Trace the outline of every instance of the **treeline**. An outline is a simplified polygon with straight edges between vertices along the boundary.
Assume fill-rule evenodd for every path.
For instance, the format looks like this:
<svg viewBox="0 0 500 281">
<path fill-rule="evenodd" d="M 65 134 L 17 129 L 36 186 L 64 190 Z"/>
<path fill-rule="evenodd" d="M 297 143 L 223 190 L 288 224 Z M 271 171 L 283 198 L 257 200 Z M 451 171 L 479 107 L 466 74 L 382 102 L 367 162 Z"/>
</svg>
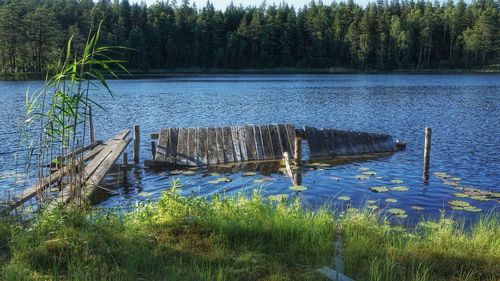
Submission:
<svg viewBox="0 0 500 281">
<path fill-rule="evenodd" d="M 314 2 L 302 7 L 295 7 L 285 4 L 244 7 L 231 4 L 223 11 L 215 9 L 210 2 L 200 9 L 186 0 L 179 3 L 172 1 L 159 1 L 154 5 L 131 4 L 126 0 L 119 1 L 101 0 L 95 3 L 91 0 L 0 0 L 0 71 L 6 73 L 43 73 L 51 68 L 64 51 L 68 38 L 73 35 L 76 48 L 84 45 L 87 34 L 103 20 L 101 40 L 102 44 L 128 47 L 134 50 L 124 51 L 117 56 L 127 60 L 130 70 L 145 71 L 179 68 L 214 68 L 229 69 L 283 67 L 343 67 L 362 70 L 375 69 L 467 68 L 498 64 L 500 50 L 500 31 L 499 2 L 495 0 L 473 0 L 469 5 L 462 0 L 456 3 L 450 0 L 446 3 L 402 0 L 379 1 L 363 7 L 351 1 L 330 3 Z"/>
</svg>

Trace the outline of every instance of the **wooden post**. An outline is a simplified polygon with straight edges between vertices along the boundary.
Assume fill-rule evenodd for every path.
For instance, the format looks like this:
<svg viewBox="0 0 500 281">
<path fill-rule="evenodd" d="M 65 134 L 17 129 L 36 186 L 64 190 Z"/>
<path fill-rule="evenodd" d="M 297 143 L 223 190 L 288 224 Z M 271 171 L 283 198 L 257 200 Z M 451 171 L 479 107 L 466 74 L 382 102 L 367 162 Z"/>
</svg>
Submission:
<svg viewBox="0 0 500 281">
<path fill-rule="evenodd" d="M 136 125 L 138 124 L 134 125 L 134 151 L 133 149 L 134 157 L 134 162 L 135 164 L 139 164 L 140 154 L 139 156 L 140 150 L 140 125 Z"/>
<path fill-rule="evenodd" d="M 151 146 L 152 156 L 152 160 L 155 160 L 156 150 L 156 141 L 152 140 L 154 141 L 151 141 Z"/>
<path fill-rule="evenodd" d="M 301 137 L 296 136 L 295 139 L 295 144 L 294 142 L 295 148 L 294 154 L 295 156 L 295 161 L 298 166 L 301 166 L 302 164 L 302 141 Z"/>
<path fill-rule="evenodd" d="M 93 123 L 92 110 L 92 109 L 89 105 L 89 132 L 90 144 L 93 144 L 95 141 L 94 128 Z"/>
<path fill-rule="evenodd" d="M 423 175 L 423 179 L 426 183 L 429 179 L 430 156 L 431 146 L 431 140 L 432 130 L 430 127 L 426 127 L 425 130 L 425 135 L 424 154 L 424 158 Z"/>
<path fill-rule="evenodd" d="M 128 160 L 128 155 L 125 151 L 123 154 L 123 164 L 122 171 L 123 181 L 125 185 L 127 181 Z"/>
</svg>

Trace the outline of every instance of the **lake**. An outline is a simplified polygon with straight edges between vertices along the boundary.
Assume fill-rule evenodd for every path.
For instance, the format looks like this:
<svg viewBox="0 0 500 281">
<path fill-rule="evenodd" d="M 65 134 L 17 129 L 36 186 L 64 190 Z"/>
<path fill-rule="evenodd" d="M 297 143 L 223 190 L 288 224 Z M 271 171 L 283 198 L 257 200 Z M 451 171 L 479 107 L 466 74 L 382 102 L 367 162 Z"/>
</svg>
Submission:
<svg viewBox="0 0 500 281">
<path fill-rule="evenodd" d="M 157 79 L 109 81 L 115 96 L 114 100 L 102 93 L 96 94 L 95 99 L 105 107 L 106 111 L 97 111 L 95 119 L 96 138 L 101 139 L 112 137 L 120 130 L 141 124 L 141 161 L 151 158 L 149 134 L 165 127 L 187 127 L 282 123 L 293 123 L 297 127 L 308 126 L 387 133 L 407 143 L 407 150 L 368 161 L 355 161 L 339 165 L 306 167 L 302 183 L 309 188 L 298 195 L 289 190 L 290 180 L 278 172 L 267 175 L 244 176 L 240 173 L 222 175 L 233 180 L 229 183 L 209 184 L 220 176 L 209 172 L 201 172 L 191 176 L 173 175 L 168 171 L 155 171 L 141 168 L 130 171 L 127 186 L 117 181 L 118 177 L 112 174 L 107 179 L 108 187 L 113 190 L 108 198 L 99 205 L 106 207 L 126 208 L 142 201 L 156 200 L 174 178 L 180 178 L 183 185 L 181 193 L 185 195 L 200 196 L 246 192 L 259 188 L 264 195 L 281 194 L 301 196 L 305 205 L 315 207 L 326 204 L 343 209 L 350 205 L 360 207 L 368 200 L 375 200 L 380 209 L 401 208 L 406 210 L 410 218 L 439 215 L 442 209 L 447 213 L 470 217 L 476 214 L 451 210 L 448 201 L 462 200 L 482 209 L 482 213 L 498 211 L 499 199 L 483 201 L 453 196 L 464 187 L 474 187 L 486 191 L 500 192 L 500 159 L 498 151 L 500 144 L 500 75 L 436 75 L 382 74 L 378 75 L 230 75 L 174 77 Z M 25 93 L 28 87 L 33 90 L 42 86 L 40 81 L 0 82 L 0 141 L 0 188 L 5 191 L 12 188 L 14 166 L 13 155 L 17 139 L 16 126 L 23 113 Z M 422 164 L 424 129 L 427 125 L 433 129 L 430 182 L 426 185 L 422 181 Z M 395 185 L 409 187 L 408 191 L 370 192 L 369 187 L 384 186 L 391 188 Z M 354 178 L 368 169 L 377 174 L 366 180 Z M 436 176 L 435 172 L 442 172 L 456 178 L 452 186 L 449 181 Z M 350 197 L 349 201 L 337 200 L 341 195 Z M 391 203 L 384 201 L 389 198 L 398 200 Z M 412 206 L 422 207 L 421 211 L 413 210 Z"/>
</svg>

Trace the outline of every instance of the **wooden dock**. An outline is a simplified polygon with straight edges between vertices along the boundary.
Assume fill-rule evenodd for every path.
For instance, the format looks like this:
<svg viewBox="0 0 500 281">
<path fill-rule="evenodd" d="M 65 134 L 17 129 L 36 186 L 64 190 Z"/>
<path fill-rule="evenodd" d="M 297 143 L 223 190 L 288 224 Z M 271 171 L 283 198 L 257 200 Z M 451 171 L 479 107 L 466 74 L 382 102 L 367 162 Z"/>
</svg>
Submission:
<svg viewBox="0 0 500 281">
<path fill-rule="evenodd" d="M 130 130 L 124 130 L 115 137 L 107 142 L 97 141 L 87 146 L 78 149 L 66 155 L 57 158 L 60 168 L 54 172 L 42 179 L 36 184 L 26 189 L 17 196 L 6 202 L 0 203 L 0 212 L 7 212 L 26 203 L 31 199 L 49 191 L 52 187 L 60 185 L 65 182 L 70 181 L 70 183 L 66 184 L 55 198 L 53 198 L 49 206 L 52 208 L 60 204 L 65 204 L 74 199 L 80 199 L 84 201 L 91 201 L 93 196 L 98 188 L 99 184 L 130 142 L 131 140 L 126 137 L 129 135 Z M 50 163 L 49 166 L 54 166 Z"/>
<path fill-rule="evenodd" d="M 399 151 L 400 147 L 392 136 L 385 134 L 349 131 L 330 129 L 319 129 L 307 126 L 302 129 L 296 129 L 292 124 L 273 124 L 271 125 L 251 125 L 232 127 L 186 128 L 169 128 L 161 129 L 159 134 L 152 134 L 152 139 L 159 139 L 152 142 L 153 160 L 145 163 L 149 166 L 200 166 L 253 161 L 281 160 L 286 151 L 291 158 L 298 159 L 296 153 L 301 153 L 301 149 L 296 150 L 295 146 L 298 139 L 306 139 L 310 154 L 310 159 L 334 158 L 341 156 L 353 156 L 378 153 L 389 153 Z"/>
<path fill-rule="evenodd" d="M 277 125 L 251 125 L 232 127 L 190 128 L 170 128 L 162 129 L 159 134 L 159 138 L 156 148 L 155 162 L 161 162 L 174 165 L 187 166 L 217 165 L 219 164 L 252 161 L 263 161 L 281 159 L 284 152 L 293 153 L 294 149 L 295 129 L 291 124 L 279 124 Z"/>
</svg>

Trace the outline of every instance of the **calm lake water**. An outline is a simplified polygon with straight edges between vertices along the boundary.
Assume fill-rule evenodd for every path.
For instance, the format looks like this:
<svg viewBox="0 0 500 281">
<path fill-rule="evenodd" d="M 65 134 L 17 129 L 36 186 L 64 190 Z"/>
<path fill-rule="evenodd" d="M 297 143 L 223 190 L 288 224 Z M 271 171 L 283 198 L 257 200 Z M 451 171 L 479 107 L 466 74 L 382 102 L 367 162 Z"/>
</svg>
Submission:
<svg viewBox="0 0 500 281">
<path fill-rule="evenodd" d="M 343 209 L 349 204 L 360 207 L 368 200 L 376 200 L 380 209 L 401 208 L 406 210 L 410 218 L 439 215 L 440 210 L 469 217 L 476 214 L 451 210 L 448 201 L 462 200 L 482 209 L 482 214 L 499 208 L 499 200 L 479 201 L 468 198 L 457 198 L 452 195 L 461 191 L 431 173 L 443 172 L 457 178 L 458 187 L 475 187 L 487 191 L 500 192 L 500 160 L 498 148 L 500 144 L 500 75 L 221 75 L 135 80 L 111 81 L 110 86 L 116 95 L 114 101 L 103 94 L 95 98 L 106 107 L 107 112 L 96 112 L 95 125 L 97 138 L 105 139 L 134 124 L 141 124 L 141 159 L 151 158 L 149 134 L 165 127 L 188 127 L 280 123 L 293 123 L 297 127 L 308 126 L 387 133 L 408 143 L 405 151 L 373 160 L 352 162 L 328 167 L 308 167 L 304 173 L 303 184 L 309 188 L 300 194 L 305 204 L 313 207 L 327 203 Z M 168 186 L 172 178 L 180 178 L 183 185 L 182 193 L 186 195 L 204 196 L 216 194 L 231 194 L 260 188 L 265 195 L 280 194 L 296 195 L 289 189 L 290 180 L 278 172 L 267 175 L 243 176 L 241 172 L 222 175 L 232 179 L 230 183 L 209 184 L 220 175 L 201 172 L 191 176 L 171 175 L 169 171 L 155 171 L 141 168 L 130 171 L 127 188 L 112 174 L 106 179 L 113 192 L 101 205 L 105 207 L 120 207 L 133 206 L 139 201 L 156 199 Z M 25 89 L 38 89 L 42 83 L 37 81 L 0 82 L 0 142 L 0 188 L 4 190 L 12 187 L 13 162 L 12 157 L 16 142 L 16 123 L 22 115 Z M 422 181 L 422 162 L 424 129 L 427 125 L 433 128 L 430 183 L 425 186 Z M 383 193 L 373 193 L 368 189 L 373 186 L 385 186 L 389 189 L 397 185 L 408 187 L 406 192 L 391 191 Z M 359 180 L 354 177 L 364 172 L 360 168 L 367 168 L 377 173 L 366 180 Z M 350 201 L 337 200 L 339 196 L 350 196 Z M 395 198 L 398 202 L 386 203 L 386 198 Z M 410 206 L 420 206 L 424 211 L 416 211 Z M 398 185 L 390 180 L 403 180 Z"/>
</svg>

